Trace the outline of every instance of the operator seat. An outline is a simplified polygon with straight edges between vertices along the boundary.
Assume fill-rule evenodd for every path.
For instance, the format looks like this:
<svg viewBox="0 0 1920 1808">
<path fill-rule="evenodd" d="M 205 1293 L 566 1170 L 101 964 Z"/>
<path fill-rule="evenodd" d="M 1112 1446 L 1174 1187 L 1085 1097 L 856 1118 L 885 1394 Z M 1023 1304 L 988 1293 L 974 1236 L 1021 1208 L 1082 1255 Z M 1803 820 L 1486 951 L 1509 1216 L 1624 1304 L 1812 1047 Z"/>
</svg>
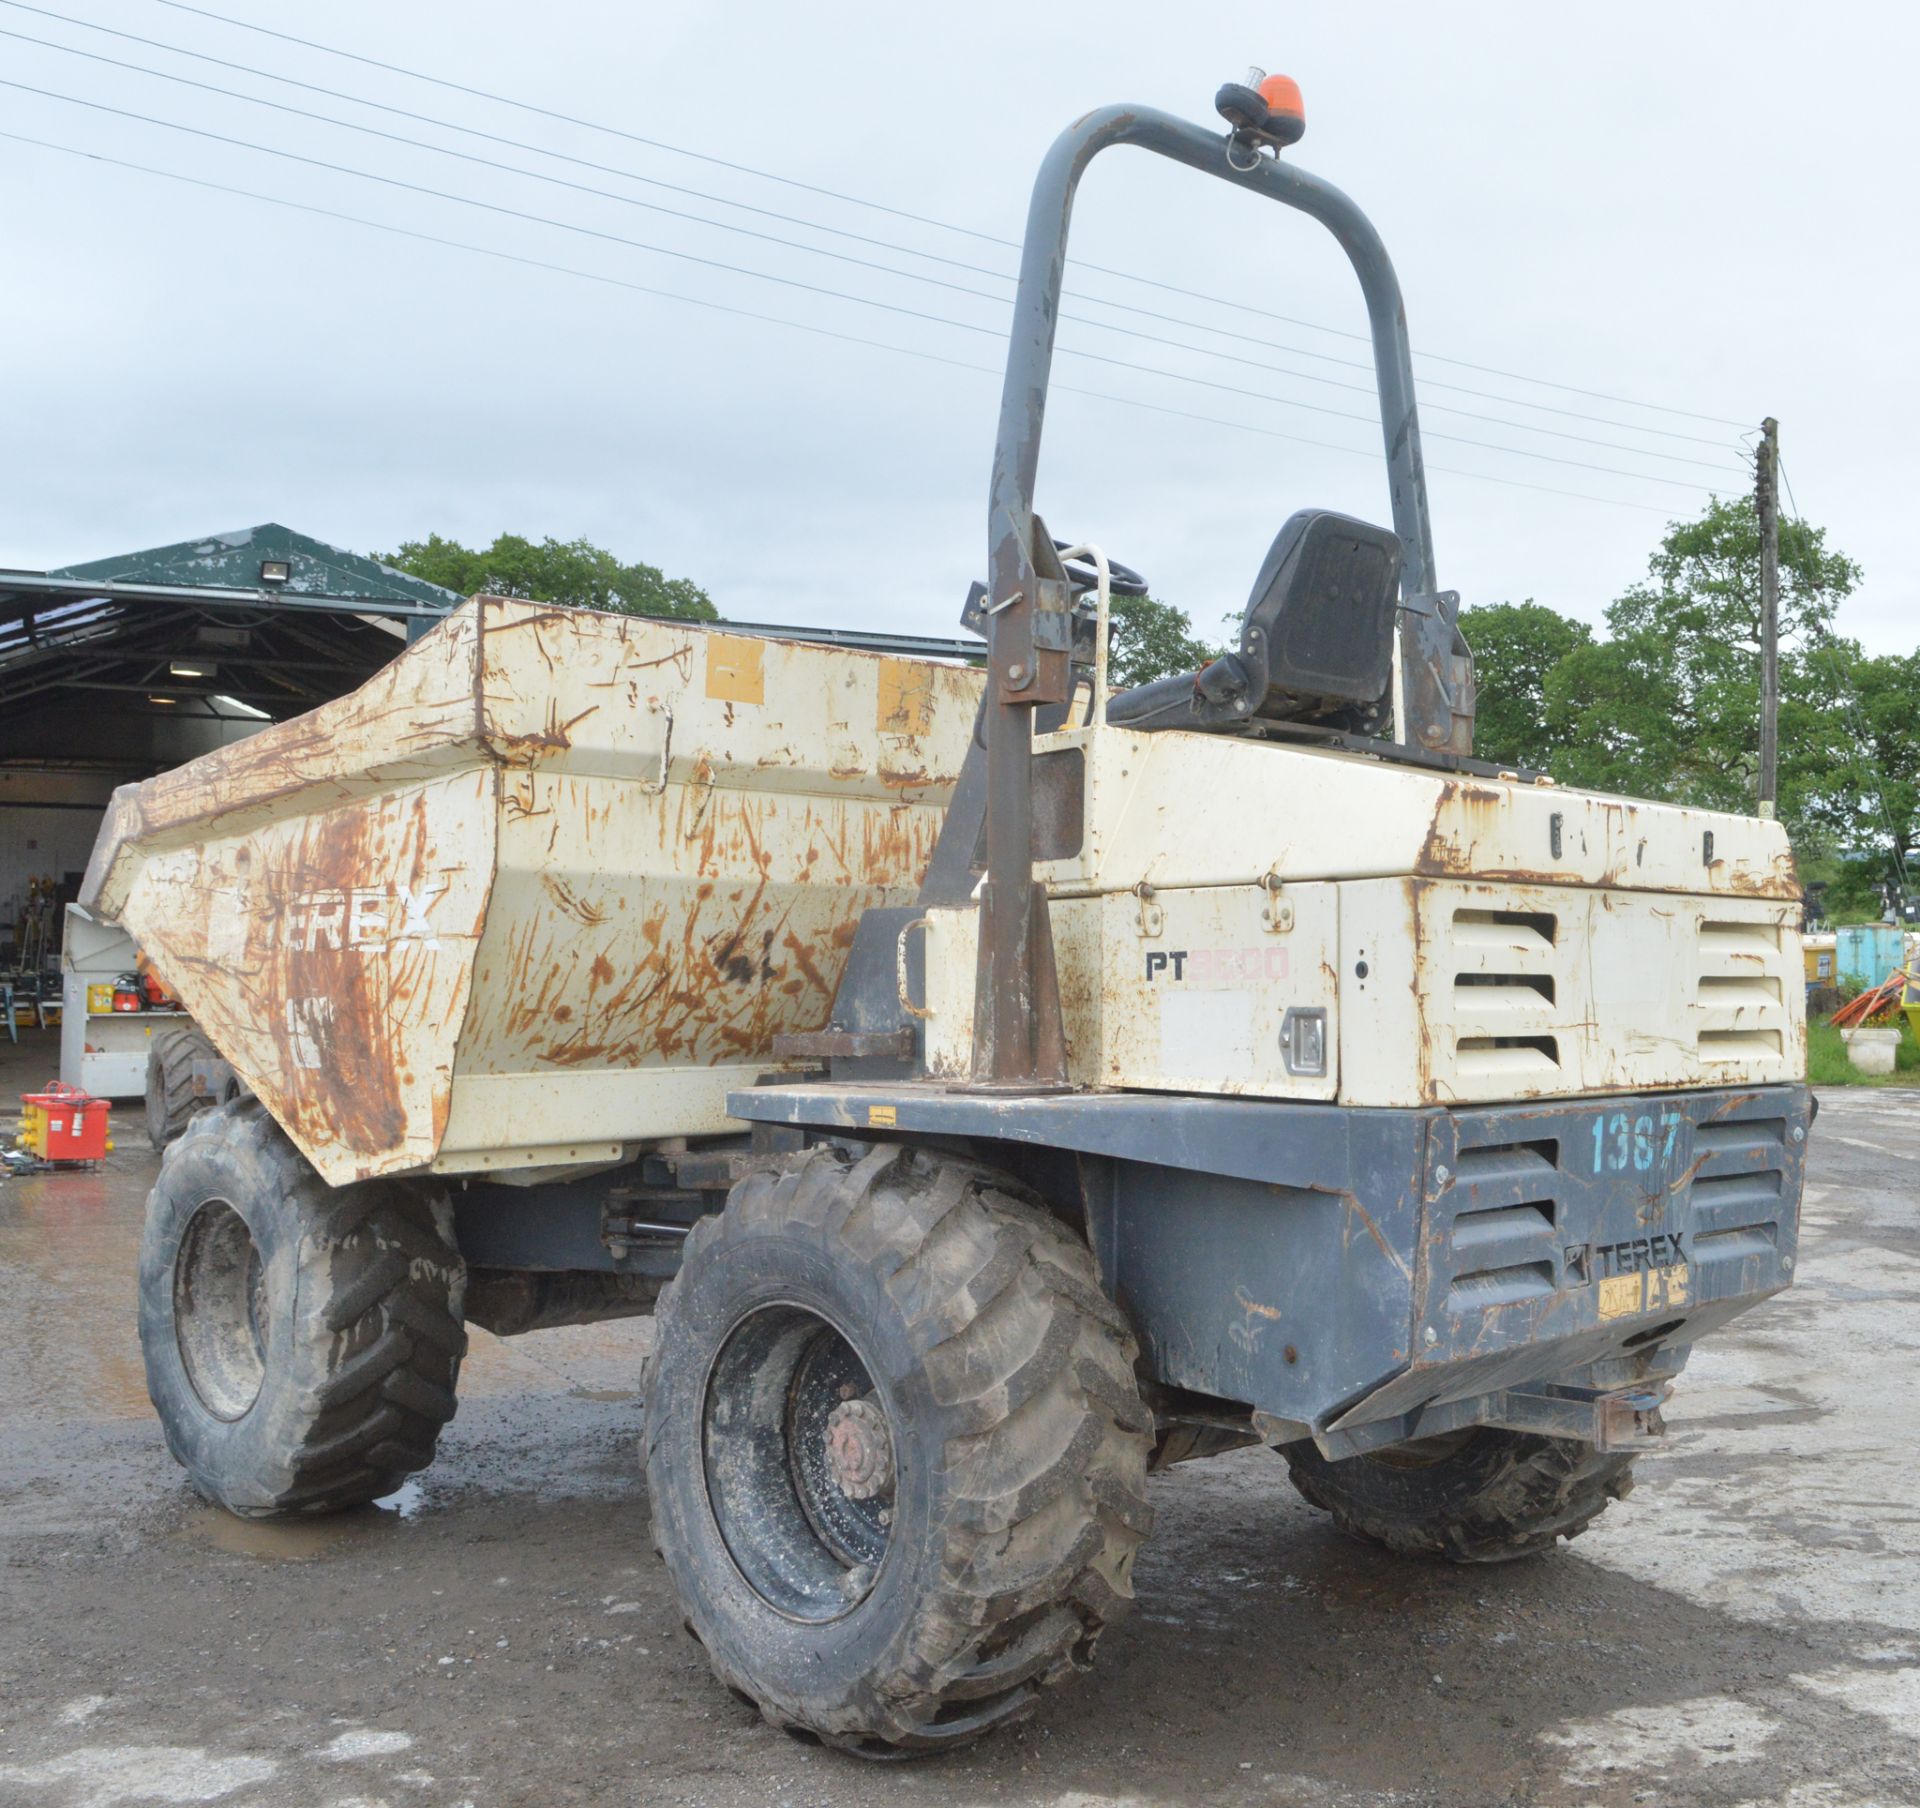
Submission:
<svg viewBox="0 0 1920 1808">
<path fill-rule="evenodd" d="M 1243 731 L 1255 720 L 1311 722 L 1334 728 L 1369 731 L 1380 724 L 1389 708 L 1402 543 L 1394 532 L 1332 511 L 1307 509 L 1291 516 L 1275 538 L 1256 579 L 1243 618 L 1239 645 L 1197 673 L 1158 679 L 1117 694 L 1108 703 L 1107 722 L 1138 730 L 1184 729 L 1220 733 Z"/>
</svg>

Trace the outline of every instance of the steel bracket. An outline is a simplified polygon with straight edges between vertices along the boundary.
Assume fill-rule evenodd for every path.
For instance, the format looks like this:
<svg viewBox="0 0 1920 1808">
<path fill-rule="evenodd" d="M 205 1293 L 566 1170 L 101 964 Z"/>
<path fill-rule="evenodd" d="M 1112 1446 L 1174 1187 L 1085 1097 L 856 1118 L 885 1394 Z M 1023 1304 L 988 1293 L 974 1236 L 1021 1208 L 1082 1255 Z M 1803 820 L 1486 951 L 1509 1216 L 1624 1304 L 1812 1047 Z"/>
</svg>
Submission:
<svg viewBox="0 0 1920 1808">
<path fill-rule="evenodd" d="M 1263 893 L 1262 922 L 1268 933 L 1289 933 L 1295 925 L 1295 909 L 1292 901 L 1285 896 L 1283 882 L 1277 873 L 1269 872 L 1258 882 Z"/>
<path fill-rule="evenodd" d="M 1037 651 L 1070 653 L 1073 641 L 1073 617 L 1070 585 L 1063 579 L 1043 577 L 1036 580 L 1032 636 Z"/>
<path fill-rule="evenodd" d="M 1137 934 L 1143 938 L 1157 938 L 1165 933 L 1165 908 L 1157 902 L 1154 888 L 1144 880 L 1133 888 L 1137 906 Z"/>
<path fill-rule="evenodd" d="M 1402 674 L 1400 740 L 1431 752 L 1471 755 L 1475 701 L 1473 661 L 1457 626 L 1458 592 L 1406 593 L 1400 605 L 1399 633 Z"/>
</svg>

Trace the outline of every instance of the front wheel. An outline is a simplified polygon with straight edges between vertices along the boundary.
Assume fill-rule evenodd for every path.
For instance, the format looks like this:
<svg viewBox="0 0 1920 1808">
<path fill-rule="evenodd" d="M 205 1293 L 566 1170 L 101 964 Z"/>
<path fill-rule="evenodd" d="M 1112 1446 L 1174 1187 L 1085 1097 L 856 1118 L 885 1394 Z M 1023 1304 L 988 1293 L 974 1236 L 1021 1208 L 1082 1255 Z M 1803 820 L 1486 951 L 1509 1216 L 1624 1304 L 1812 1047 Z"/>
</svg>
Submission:
<svg viewBox="0 0 1920 1808">
<path fill-rule="evenodd" d="M 1329 1512 L 1340 1529 L 1401 1554 L 1436 1556 L 1460 1562 L 1495 1563 L 1549 1551 L 1559 1539 L 1576 1537 L 1612 1502 L 1632 1489 L 1631 1455 L 1604 1454 L 1584 1442 L 1483 1427 L 1440 1435 L 1332 1462 L 1307 1441 L 1283 1448 L 1294 1484 L 1308 1502 Z"/>
<path fill-rule="evenodd" d="M 678 1274 L 661 1298 L 648 1381 L 646 1465 L 655 1536 L 685 1613 L 719 1677 L 775 1724 L 869 1756 L 890 1756 L 955 1746 L 1031 1711 L 1040 1690 L 1087 1664 L 1100 1631 L 1130 1604 L 1133 1556 L 1151 1521 L 1144 1490 L 1151 1423 L 1133 1380 L 1134 1340 L 1098 1285 L 1089 1252 L 1012 1181 L 968 1162 L 888 1146 L 857 1159 L 822 1146 L 779 1173 L 752 1176 L 690 1234 Z"/>
<path fill-rule="evenodd" d="M 440 1427 L 454 1415 L 457 1372 L 465 1347 L 462 1307 L 465 1276 L 445 1195 L 405 1181 L 378 1180 L 329 1189 L 256 1101 L 235 1102 L 196 1114 L 166 1152 L 149 1202 L 140 1255 L 140 1332 L 150 1393 L 171 1451 L 202 1494 L 244 1517 L 326 1512 L 374 1501 L 431 1461 Z"/>
</svg>

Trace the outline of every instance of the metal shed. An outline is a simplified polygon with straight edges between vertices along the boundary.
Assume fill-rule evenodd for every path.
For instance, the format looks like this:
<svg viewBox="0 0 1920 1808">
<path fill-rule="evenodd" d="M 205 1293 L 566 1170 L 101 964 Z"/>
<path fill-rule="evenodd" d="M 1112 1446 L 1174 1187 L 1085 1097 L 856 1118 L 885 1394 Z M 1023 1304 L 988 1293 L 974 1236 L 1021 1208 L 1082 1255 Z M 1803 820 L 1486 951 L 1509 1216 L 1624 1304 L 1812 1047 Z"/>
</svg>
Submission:
<svg viewBox="0 0 1920 1808">
<path fill-rule="evenodd" d="M 45 571 L 0 568 L 0 972 L 26 998 L 45 969 L 113 787 L 144 778 L 355 689 L 462 599 L 452 593 L 279 524 L 270 523 Z"/>
</svg>

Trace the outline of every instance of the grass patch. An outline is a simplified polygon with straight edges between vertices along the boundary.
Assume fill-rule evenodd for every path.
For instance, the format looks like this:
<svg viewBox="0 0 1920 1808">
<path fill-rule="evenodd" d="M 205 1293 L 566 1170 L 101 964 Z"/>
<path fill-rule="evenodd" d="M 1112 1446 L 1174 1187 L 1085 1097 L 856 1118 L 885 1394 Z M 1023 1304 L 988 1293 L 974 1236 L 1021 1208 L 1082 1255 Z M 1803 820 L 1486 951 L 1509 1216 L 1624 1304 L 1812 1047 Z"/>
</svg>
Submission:
<svg viewBox="0 0 1920 1808">
<path fill-rule="evenodd" d="M 1896 1049 L 1896 1072 L 1890 1076 L 1869 1076 L 1861 1074 L 1850 1062 L 1840 1031 L 1824 1020 L 1808 1022 L 1808 1078 L 1812 1084 L 1831 1086 L 1910 1086 L 1920 1084 L 1920 1043 L 1916 1043 L 1911 1027 L 1903 1019 L 1900 1042 Z"/>
</svg>

